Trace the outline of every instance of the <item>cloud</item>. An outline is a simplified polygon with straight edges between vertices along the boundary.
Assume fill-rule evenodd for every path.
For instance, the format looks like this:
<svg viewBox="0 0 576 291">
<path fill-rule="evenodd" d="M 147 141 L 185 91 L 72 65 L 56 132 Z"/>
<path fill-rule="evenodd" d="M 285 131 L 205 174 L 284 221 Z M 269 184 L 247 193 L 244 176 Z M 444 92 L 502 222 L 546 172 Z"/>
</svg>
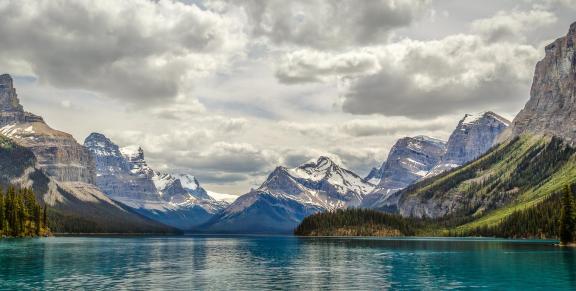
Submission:
<svg viewBox="0 0 576 291">
<path fill-rule="evenodd" d="M 241 6 L 246 13 L 252 27 L 251 31 L 253 35 L 265 37 L 278 45 L 292 45 L 325 49 L 332 49 L 350 46 L 372 44 L 386 41 L 391 31 L 397 28 L 408 26 L 427 10 L 430 0 L 381 0 L 367 1 L 345 0 L 295 0 L 291 1 L 275 0 L 262 1 L 258 0 L 229 0 L 225 1 L 209 1 L 209 6 L 222 8 L 227 4 L 234 6 Z"/>
<path fill-rule="evenodd" d="M 532 10 L 528 11 L 516 11 L 510 12 L 500 11 L 493 17 L 477 20 L 472 23 L 472 30 L 483 37 L 488 42 L 507 42 L 524 41 L 526 32 L 544 26 L 554 24 L 558 19 L 552 12 L 541 10 Z"/>
<path fill-rule="evenodd" d="M 232 56 L 242 52 L 245 41 L 242 24 L 233 17 L 202 9 L 196 6 L 168 0 L 149 1 L 145 0 L 103 0 L 99 1 L 81 0 L 7 0 L 0 3 L 0 17 L 2 21 L 0 28 L 0 58 L 10 60 L 10 68 L 20 67 L 26 73 L 38 76 L 40 81 L 62 88 L 75 88 L 89 90 L 139 106 L 162 103 L 178 96 L 185 98 L 188 92 L 183 92 L 195 78 L 209 74 L 224 65 Z"/>
<path fill-rule="evenodd" d="M 567 8 L 576 9 L 576 1 L 572 0 L 525 0 L 530 3 L 533 3 L 538 6 L 536 7 L 549 9 L 552 8 Z"/>
<path fill-rule="evenodd" d="M 415 133 L 422 134 L 433 131 L 441 131 L 452 124 L 443 119 L 438 119 L 421 121 L 400 117 L 394 117 L 383 119 L 376 118 L 364 119 L 355 119 L 344 121 L 339 124 L 317 123 L 280 122 L 279 125 L 289 131 L 297 132 L 298 134 L 309 137 L 321 137 L 328 141 L 356 137 L 388 136 L 400 134 L 411 135 Z"/>
<path fill-rule="evenodd" d="M 370 51 L 356 50 L 340 54 L 332 54 L 314 50 L 299 50 L 285 54 L 282 59 L 275 75 L 281 83 L 291 84 L 295 83 L 318 82 L 328 81 L 334 77 L 352 77 L 374 73 L 380 69 L 380 64 L 376 55 Z"/>
<path fill-rule="evenodd" d="M 163 154 L 168 161 L 177 168 L 187 168 L 194 169 L 198 171 L 216 171 L 232 173 L 241 173 L 252 174 L 273 169 L 279 158 L 274 153 L 259 149 L 252 145 L 247 143 L 238 143 L 216 142 L 207 149 L 199 152 L 193 151 L 182 151 Z"/>
<path fill-rule="evenodd" d="M 339 53 L 301 51 L 290 56 L 288 64 L 282 64 L 277 74 L 281 82 L 300 82 L 325 81 L 335 76 L 347 78 L 350 85 L 343 95 L 342 107 L 345 112 L 356 114 L 370 114 L 377 113 L 389 116 L 403 116 L 416 119 L 433 118 L 458 111 L 478 111 L 478 108 L 498 110 L 514 108 L 526 98 L 533 71 L 533 66 L 542 53 L 533 46 L 504 42 L 492 43 L 486 41 L 481 35 L 459 34 L 449 36 L 439 40 L 421 41 L 407 39 L 391 44 Z M 369 66 L 358 66 L 359 59 L 372 60 Z"/>
<path fill-rule="evenodd" d="M 528 90 L 536 60 L 541 56 L 541 52 L 532 46 L 504 43 L 486 43 L 481 37 L 474 35 L 456 35 L 433 41 L 418 41 L 406 40 L 394 45 L 396 50 L 403 54 L 383 54 L 382 63 L 389 64 L 376 74 L 367 76 L 354 83 L 344 97 L 343 104 L 344 111 L 357 114 L 379 113 L 388 116 L 404 116 L 412 118 L 431 118 L 459 111 L 477 111 L 481 108 L 499 110 L 515 108 L 529 95 Z"/>
</svg>

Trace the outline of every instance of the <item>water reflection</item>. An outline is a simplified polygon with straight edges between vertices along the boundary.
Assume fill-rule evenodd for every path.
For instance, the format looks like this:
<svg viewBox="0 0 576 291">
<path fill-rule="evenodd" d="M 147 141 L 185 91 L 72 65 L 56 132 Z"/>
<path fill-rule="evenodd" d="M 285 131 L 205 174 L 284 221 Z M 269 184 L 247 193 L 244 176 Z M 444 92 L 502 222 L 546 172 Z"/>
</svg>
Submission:
<svg viewBox="0 0 576 291">
<path fill-rule="evenodd" d="M 532 288 L 536 286 L 549 289 L 576 289 L 576 250 L 556 247 L 550 242 L 519 242 L 491 240 L 486 241 L 423 239 L 393 240 L 379 239 L 315 238 L 247 236 L 216 237 L 204 236 L 200 237 L 93 237 L 75 238 L 71 237 L 0 241 L 0 289 L 127 289 L 132 290 L 155 289 L 217 290 L 292 289 L 364 289 L 413 288 L 460 288 L 482 287 L 487 289 Z"/>
</svg>

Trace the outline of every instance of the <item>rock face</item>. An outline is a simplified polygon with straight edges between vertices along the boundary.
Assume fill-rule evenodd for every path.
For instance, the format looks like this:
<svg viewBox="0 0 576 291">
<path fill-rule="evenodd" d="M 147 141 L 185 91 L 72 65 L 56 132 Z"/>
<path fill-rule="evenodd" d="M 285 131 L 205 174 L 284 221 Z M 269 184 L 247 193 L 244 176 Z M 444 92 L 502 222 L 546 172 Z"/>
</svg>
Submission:
<svg viewBox="0 0 576 291">
<path fill-rule="evenodd" d="M 12 139 L 21 145 L 32 150 L 37 159 L 38 166 L 51 177 L 58 181 L 65 182 L 76 182 L 95 183 L 95 172 L 94 163 L 88 151 L 82 146 L 69 134 L 50 128 L 41 117 L 24 111 L 18 100 L 12 79 L 9 75 L 1 75 L 0 80 L 0 133 Z"/>
<path fill-rule="evenodd" d="M 560 137 L 572 143 L 576 143 L 576 56 L 575 52 L 576 32 L 576 22 L 570 26 L 568 34 L 564 37 L 558 39 L 546 47 L 544 59 L 537 63 L 529 100 L 522 111 L 517 115 L 503 139 L 520 135 L 525 133 L 536 134 L 547 134 Z"/>
<path fill-rule="evenodd" d="M 404 188 L 427 175 L 432 168 L 439 163 L 446 150 L 446 144 L 444 141 L 424 136 L 419 136 L 415 137 L 406 137 L 397 141 L 390 151 L 387 161 L 383 163 L 382 167 L 374 173 L 378 174 L 371 178 L 379 180 L 374 192 L 367 196 L 362 203 L 362 207 L 381 207 L 384 205 L 394 205 L 396 201 L 389 201 L 388 198 L 394 193 Z"/>
<path fill-rule="evenodd" d="M 97 133 L 92 133 L 85 139 L 84 146 L 91 152 L 96 164 L 96 185 L 105 193 L 114 199 L 120 200 L 129 199 L 157 201 L 160 202 L 155 185 L 152 181 L 153 172 L 146 167 L 143 152 L 141 156 L 128 159 L 121 153 L 119 147 L 104 135 Z"/>
<path fill-rule="evenodd" d="M 180 229 L 189 230 L 205 222 L 228 205 L 227 203 L 214 200 L 200 185 L 195 177 L 184 174 L 174 175 L 157 172 L 150 168 L 145 159 L 144 152 L 140 147 L 132 146 L 120 148 L 105 136 L 99 133 L 92 133 L 86 139 L 84 144 L 88 148 L 96 162 L 96 168 L 97 172 L 96 183 L 109 197 L 130 207 L 139 213 L 149 218 Z"/>
<path fill-rule="evenodd" d="M 477 158 L 488 151 L 494 144 L 500 134 L 510 125 L 510 121 L 492 112 L 485 112 L 473 115 L 467 113 L 460 122 L 449 138 L 446 148 L 446 152 L 440 161 L 427 176 L 428 177 L 437 175 L 443 172 L 462 165 Z"/>
<path fill-rule="evenodd" d="M 373 190 L 374 186 L 352 172 L 342 168 L 327 157 L 320 157 L 317 161 L 313 161 L 292 169 L 281 167 L 276 168 L 259 188 L 241 196 L 221 213 L 203 227 L 207 232 L 250 233 L 290 233 L 303 218 L 316 212 L 348 207 L 355 207 L 359 206 L 365 195 Z"/>
</svg>

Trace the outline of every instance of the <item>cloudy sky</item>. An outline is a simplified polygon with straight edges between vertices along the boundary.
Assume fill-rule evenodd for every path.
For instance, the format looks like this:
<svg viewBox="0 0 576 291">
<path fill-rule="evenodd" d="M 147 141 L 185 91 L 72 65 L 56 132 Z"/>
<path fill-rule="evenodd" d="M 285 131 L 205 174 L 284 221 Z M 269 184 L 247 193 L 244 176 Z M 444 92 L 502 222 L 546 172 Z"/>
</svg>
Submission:
<svg viewBox="0 0 576 291">
<path fill-rule="evenodd" d="M 0 69 L 15 76 L 21 101 L 27 110 L 42 115 L 52 127 L 72 133 L 80 143 L 92 131 L 104 133 L 121 146 L 137 144 L 142 146 L 151 165 L 160 170 L 196 174 L 207 189 L 239 195 L 260 184 L 276 165 L 294 166 L 320 155 L 330 155 L 361 175 L 383 162 L 390 148 L 398 137 L 424 134 L 445 139 L 463 114 L 491 110 L 512 119 L 528 99 L 534 65 L 543 55 L 543 46 L 567 32 L 569 25 L 576 20 L 576 0 L 225 0 L 221 1 L 201 0 L 170 1 L 166 0 L 0 0 Z"/>
</svg>

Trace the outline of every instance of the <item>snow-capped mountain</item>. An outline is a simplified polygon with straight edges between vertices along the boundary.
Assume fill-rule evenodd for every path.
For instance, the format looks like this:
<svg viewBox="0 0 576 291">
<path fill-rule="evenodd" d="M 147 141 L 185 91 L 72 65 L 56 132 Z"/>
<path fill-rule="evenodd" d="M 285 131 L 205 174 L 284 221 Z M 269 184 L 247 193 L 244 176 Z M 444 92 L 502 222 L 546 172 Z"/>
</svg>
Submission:
<svg viewBox="0 0 576 291">
<path fill-rule="evenodd" d="M 85 139 L 85 145 L 91 153 L 96 163 L 96 183 L 109 197 L 134 209 L 138 212 L 150 218 L 178 228 L 187 230 L 205 222 L 228 205 L 226 202 L 217 201 L 210 197 L 194 177 L 186 174 L 173 175 L 154 171 L 146 162 L 143 150 L 137 146 L 131 146 L 120 148 L 104 135 L 97 133 L 92 133 Z"/>
<path fill-rule="evenodd" d="M 446 171 L 460 166 L 475 159 L 489 150 L 494 144 L 499 135 L 510 125 L 510 121 L 492 112 L 488 111 L 477 114 L 467 114 L 459 121 L 458 125 L 449 138 L 446 149 L 446 152 L 442 159 L 430 172 L 426 177 L 434 176 Z"/>
<path fill-rule="evenodd" d="M 365 195 L 374 189 L 374 185 L 348 170 L 344 169 L 326 157 L 320 157 L 317 161 L 309 162 L 292 169 L 277 167 L 259 188 L 241 196 L 221 213 L 204 226 L 206 231 L 215 232 L 271 232 L 284 233 L 289 232 L 305 217 L 316 212 L 348 207 L 355 207 L 359 206 Z"/>
<path fill-rule="evenodd" d="M 374 205 L 391 204 L 395 204 L 395 201 L 386 201 L 390 196 L 397 191 L 402 189 L 417 181 L 428 174 L 429 171 L 440 161 L 446 150 L 446 143 L 441 140 L 424 136 L 417 136 L 415 137 L 406 137 L 398 140 L 391 150 L 386 161 L 385 161 L 380 169 L 373 170 L 366 178 L 378 182 L 374 192 L 366 196 L 362 204 L 363 207 L 374 207 Z"/>
</svg>

